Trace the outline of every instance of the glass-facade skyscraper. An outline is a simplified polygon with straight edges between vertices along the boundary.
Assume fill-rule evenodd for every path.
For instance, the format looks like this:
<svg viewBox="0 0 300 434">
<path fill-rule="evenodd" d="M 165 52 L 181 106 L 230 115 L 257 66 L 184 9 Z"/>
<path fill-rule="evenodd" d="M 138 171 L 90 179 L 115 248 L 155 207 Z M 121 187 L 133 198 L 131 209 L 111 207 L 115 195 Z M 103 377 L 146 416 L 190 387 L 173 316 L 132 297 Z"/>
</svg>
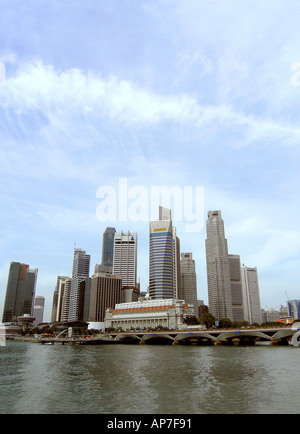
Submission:
<svg viewBox="0 0 300 434">
<path fill-rule="evenodd" d="M 103 265 L 109 267 L 113 267 L 114 244 L 114 239 L 116 231 L 116 229 L 112 227 L 107 227 L 103 235 L 102 254 L 102 261 L 101 265 Z"/>
<path fill-rule="evenodd" d="M 5 301 L 2 321 L 3 323 L 16 321 L 18 316 L 22 316 L 26 314 L 33 316 L 33 306 L 35 295 L 37 277 L 38 269 L 29 269 L 29 265 L 16 262 L 11 262 L 10 264 Z"/>
<path fill-rule="evenodd" d="M 300 318 L 300 300 L 298 299 L 294 299 L 296 300 L 288 300 L 287 303 L 288 310 L 289 316 L 291 316 L 294 320 Z"/>
<path fill-rule="evenodd" d="M 173 227 L 171 217 L 171 211 L 161 207 L 159 209 L 159 221 L 150 221 L 149 228 L 149 294 L 151 298 L 177 298 L 180 291 L 179 285 L 180 277 L 179 266 L 180 268 L 179 240 L 176 236 L 176 229 Z"/>
<path fill-rule="evenodd" d="M 75 248 L 74 250 L 73 267 L 71 283 L 70 301 L 69 314 L 69 321 L 74 321 L 78 319 L 78 314 L 80 290 L 80 282 L 89 277 L 90 263 L 90 255 L 86 254 L 86 251 L 79 248 Z"/>
<path fill-rule="evenodd" d="M 207 239 L 205 240 L 206 252 L 207 274 L 208 291 L 209 311 L 214 316 L 217 321 L 223 318 L 227 318 L 233 321 L 232 302 L 229 261 L 227 241 L 225 237 L 224 224 L 221 215 L 221 211 L 209 211 L 206 224 L 207 234 Z"/>
</svg>

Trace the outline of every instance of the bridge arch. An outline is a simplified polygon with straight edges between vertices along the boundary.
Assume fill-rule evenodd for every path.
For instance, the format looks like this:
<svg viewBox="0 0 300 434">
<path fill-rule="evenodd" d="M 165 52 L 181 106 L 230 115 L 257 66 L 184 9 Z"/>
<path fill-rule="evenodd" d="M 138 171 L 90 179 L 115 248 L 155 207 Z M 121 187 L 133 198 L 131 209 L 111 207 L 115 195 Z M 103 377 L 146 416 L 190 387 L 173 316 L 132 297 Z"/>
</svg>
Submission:
<svg viewBox="0 0 300 434">
<path fill-rule="evenodd" d="M 126 343 L 130 344 L 130 343 L 134 344 L 135 343 L 140 343 L 141 339 L 141 337 L 136 334 L 130 333 L 123 333 L 119 335 L 118 335 L 117 339 L 119 342 Z"/>
<path fill-rule="evenodd" d="M 158 343 L 172 344 L 174 341 L 174 337 L 173 337 L 166 333 L 152 333 L 150 334 L 146 334 L 142 336 L 142 341 L 147 344 Z"/>
<path fill-rule="evenodd" d="M 233 331 L 233 330 L 227 332 L 223 332 L 218 335 L 218 340 L 222 343 L 233 343 L 233 341 L 239 342 L 241 344 L 245 344 L 254 345 L 256 340 L 269 341 L 271 341 L 271 337 L 267 334 L 260 331 L 250 330 L 252 331 L 241 330 L 243 331 L 237 330 Z"/>
<path fill-rule="evenodd" d="M 183 344 L 187 342 L 193 343 L 197 345 L 205 343 L 209 344 L 213 343 L 217 341 L 216 337 L 208 333 L 202 333 L 204 332 L 199 333 L 191 332 L 186 332 L 188 333 L 184 333 L 178 334 L 175 338 L 175 340 L 179 343 Z"/>
</svg>

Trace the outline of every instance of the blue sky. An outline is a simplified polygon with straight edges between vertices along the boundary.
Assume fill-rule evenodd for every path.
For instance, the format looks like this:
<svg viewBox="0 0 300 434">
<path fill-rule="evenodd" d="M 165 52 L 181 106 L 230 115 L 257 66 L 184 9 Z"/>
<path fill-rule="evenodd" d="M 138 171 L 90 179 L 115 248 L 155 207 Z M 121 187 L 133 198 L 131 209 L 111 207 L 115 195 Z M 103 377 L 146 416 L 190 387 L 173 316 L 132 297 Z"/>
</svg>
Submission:
<svg viewBox="0 0 300 434">
<path fill-rule="evenodd" d="M 298 275 L 300 264 L 299 195 L 299 149 L 300 137 L 299 114 L 300 88 L 297 78 L 297 64 L 300 60 L 299 2 L 275 0 L 250 1 L 226 0 L 84 0 L 0 0 L 0 63 L 6 70 L 0 81 L 0 195 L 1 204 L 0 309 L 2 313 L 10 261 L 20 261 L 39 269 L 37 294 L 46 296 L 46 320 L 50 319 L 52 300 L 57 275 L 71 275 L 74 243 L 91 254 L 91 272 L 101 260 L 102 234 L 107 226 L 115 226 L 117 231 L 138 231 L 138 274 L 144 291 L 148 284 L 148 221 L 99 221 L 95 212 L 100 201 L 96 196 L 99 186 L 110 185 L 118 192 L 119 178 L 126 178 L 129 187 L 142 186 L 149 192 L 152 186 L 204 186 L 203 220 L 210 209 L 221 209 L 230 253 L 240 254 L 242 263 L 258 268 L 262 308 L 286 305 L 286 291 L 290 298 L 300 298 Z M 182 251 L 192 252 L 196 263 L 198 279 L 198 297 L 207 302 L 205 250 L 205 226 L 197 233 L 186 233 L 184 221 L 176 224 Z"/>
</svg>

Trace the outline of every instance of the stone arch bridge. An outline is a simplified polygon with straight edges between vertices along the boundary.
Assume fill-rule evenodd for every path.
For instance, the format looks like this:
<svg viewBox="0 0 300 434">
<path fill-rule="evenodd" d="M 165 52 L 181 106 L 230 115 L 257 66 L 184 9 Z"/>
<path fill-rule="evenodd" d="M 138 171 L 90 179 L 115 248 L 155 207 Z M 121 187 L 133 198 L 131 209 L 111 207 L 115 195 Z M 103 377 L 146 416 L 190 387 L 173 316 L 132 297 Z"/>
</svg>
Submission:
<svg viewBox="0 0 300 434">
<path fill-rule="evenodd" d="M 156 332 L 129 332 L 109 333 L 109 336 L 115 341 L 120 343 L 145 344 L 200 345 L 260 345 L 264 343 L 272 345 L 287 345 L 300 346 L 300 328 L 292 327 L 290 328 L 266 329 L 221 330 L 200 331 L 178 331 Z"/>
</svg>

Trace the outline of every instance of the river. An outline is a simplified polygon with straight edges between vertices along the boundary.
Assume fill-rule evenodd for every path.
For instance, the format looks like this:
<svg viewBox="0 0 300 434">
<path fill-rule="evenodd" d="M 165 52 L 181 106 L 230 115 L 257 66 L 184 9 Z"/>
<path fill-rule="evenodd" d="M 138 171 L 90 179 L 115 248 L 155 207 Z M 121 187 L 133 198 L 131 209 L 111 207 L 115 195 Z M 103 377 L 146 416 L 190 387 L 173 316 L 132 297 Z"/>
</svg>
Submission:
<svg viewBox="0 0 300 434">
<path fill-rule="evenodd" d="M 23 342 L 7 341 L 6 346 L 0 347 L 0 414 L 71 414 L 214 414 L 237 413 L 256 414 L 300 413 L 300 348 L 281 346 L 229 347 L 221 346 L 117 345 L 83 346 L 59 345 L 47 346 Z"/>
</svg>

